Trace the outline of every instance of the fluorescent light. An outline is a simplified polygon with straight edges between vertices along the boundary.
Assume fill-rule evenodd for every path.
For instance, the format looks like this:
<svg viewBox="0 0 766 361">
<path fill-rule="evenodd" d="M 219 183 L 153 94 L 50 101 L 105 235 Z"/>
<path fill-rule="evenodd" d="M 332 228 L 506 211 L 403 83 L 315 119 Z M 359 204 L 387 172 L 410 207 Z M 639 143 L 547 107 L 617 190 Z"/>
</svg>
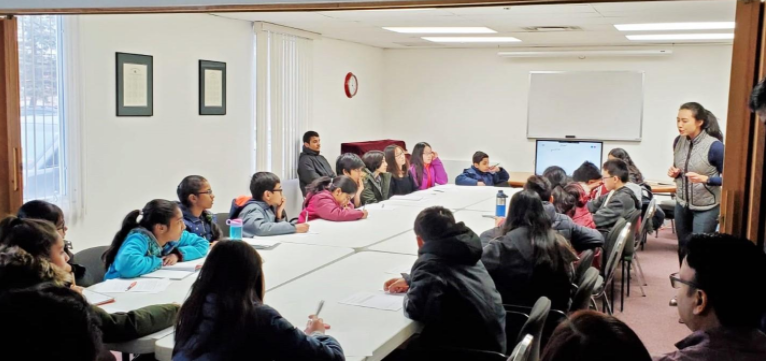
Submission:
<svg viewBox="0 0 766 361">
<path fill-rule="evenodd" d="M 618 57 L 623 56 L 667 56 L 672 54 L 672 50 L 656 49 L 651 50 L 594 50 L 572 51 L 526 51 L 500 52 L 496 55 L 503 57 L 518 58 L 543 58 L 566 57 L 603 57 L 614 56 Z"/>
<path fill-rule="evenodd" d="M 643 31 L 672 30 L 710 30 L 731 29 L 735 29 L 735 22 L 687 22 L 685 23 L 660 23 L 638 24 L 622 24 L 614 25 L 617 30 L 622 31 Z"/>
<path fill-rule="evenodd" d="M 442 43 L 500 43 L 518 42 L 522 41 L 513 37 L 422 37 L 422 39 L 433 42 Z"/>
<path fill-rule="evenodd" d="M 734 33 L 713 33 L 711 34 L 664 34 L 642 35 L 626 35 L 626 38 L 633 41 L 662 41 L 685 40 L 730 40 L 734 38 Z"/>
<path fill-rule="evenodd" d="M 399 33 L 412 34 L 489 34 L 496 33 L 496 31 L 486 27 L 383 27 L 383 29 Z"/>
</svg>

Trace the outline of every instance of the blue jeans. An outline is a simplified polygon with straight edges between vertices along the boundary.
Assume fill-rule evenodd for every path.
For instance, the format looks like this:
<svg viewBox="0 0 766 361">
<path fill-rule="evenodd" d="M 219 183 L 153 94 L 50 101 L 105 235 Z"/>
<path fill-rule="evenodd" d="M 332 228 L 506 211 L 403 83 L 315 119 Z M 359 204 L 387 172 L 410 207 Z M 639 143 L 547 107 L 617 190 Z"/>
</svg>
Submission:
<svg viewBox="0 0 766 361">
<path fill-rule="evenodd" d="M 677 203 L 674 212 L 676 229 L 678 240 L 678 246 L 679 266 L 681 265 L 685 256 L 685 247 L 692 234 L 707 233 L 711 233 L 715 232 L 718 225 L 718 221 L 720 212 L 720 204 L 712 209 L 705 211 L 694 211 L 682 206 Z"/>
</svg>

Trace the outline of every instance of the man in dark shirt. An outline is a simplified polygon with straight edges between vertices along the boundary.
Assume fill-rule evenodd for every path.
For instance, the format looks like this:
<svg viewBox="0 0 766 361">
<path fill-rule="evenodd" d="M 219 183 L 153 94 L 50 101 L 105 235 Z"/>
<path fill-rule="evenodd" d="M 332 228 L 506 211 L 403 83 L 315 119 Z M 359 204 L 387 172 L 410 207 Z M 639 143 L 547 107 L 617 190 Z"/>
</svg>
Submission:
<svg viewBox="0 0 766 361">
<path fill-rule="evenodd" d="M 654 358 L 657 361 L 761 361 L 766 360 L 766 335 L 757 329 L 762 316 L 766 311 L 766 304 L 762 299 L 766 284 L 763 277 L 766 272 L 766 254 L 751 242 L 729 235 L 715 234 L 695 234 L 691 236 L 680 272 L 671 276 L 671 285 L 678 290 L 677 295 L 679 316 L 694 333 L 676 344 L 678 351 Z"/>
<path fill-rule="evenodd" d="M 316 179 L 324 176 L 335 177 L 335 174 L 327 160 L 320 154 L 321 144 L 319 134 L 314 131 L 308 131 L 303 136 L 303 150 L 299 157 L 298 168 L 299 184 L 304 197 L 306 196 L 305 187 Z"/>
</svg>

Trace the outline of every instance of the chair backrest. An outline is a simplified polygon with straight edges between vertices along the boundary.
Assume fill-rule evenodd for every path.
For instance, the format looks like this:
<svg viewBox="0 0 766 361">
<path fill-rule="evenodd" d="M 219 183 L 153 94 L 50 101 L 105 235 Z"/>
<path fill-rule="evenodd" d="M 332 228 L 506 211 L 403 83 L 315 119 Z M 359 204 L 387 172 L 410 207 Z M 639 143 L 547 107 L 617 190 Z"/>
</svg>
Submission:
<svg viewBox="0 0 766 361">
<path fill-rule="evenodd" d="M 625 223 L 625 225 L 619 233 L 617 240 L 612 249 L 608 257 L 604 271 L 604 285 L 608 284 L 611 280 L 618 265 L 627 240 L 632 232 L 633 232 L 631 223 Z"/>
<path fill-rule="evenodd" d="M 649 234 L 652 224 L 652 219 L 656 211 L 656 207 L 657 201 L 656 199 L 652 199 L 649 203 L 642 219 L 643 221 L 641 226 L 641 230 L 639 236 L 636 240 L 636 245 L 644 240 L 647 234 Z"/>
<path fill-rule="evenodd" d="M 538 299 L 534 305 L 529 315 L 529 320 L 524 325 L 521 330 L 520 335 L 532 335 L 534 339 L 532 343 L 532 348 L 530 356 L 530 360 L 535 361 L 539 359 L 543 329 L 551 309 L 551 300 L 543 296 Z M 517 340 L 519 343 L 521 340 Z"/>
<path fill-rule="evenodd" d="M 623 256 L 632 256 L 635 252 L 636 240 L 640 238 L 637 237 L 637 233 L 640 233 L 640 227 L 639 225 L 641 217 L 641 210 L 637 209 L 632 213 L 628 217 L 628 223 L 631 224 L 631 227 L 628 234 L 628 238 L 626 239 L 623 251 Z"/>
<path fill-rule="evenodd" d="M 589 270 L 592 266 L 594 261 L 595 253 L 593 250 L 585 250 L 579 256 L 580 260 L 575 271 L 574 283 L 577 285 L 582 281 L 582 278 L 587 270 Z"/>
<path fill-rule="evenodd" d="M 78 286 L 87 287 L 98 283 L 104 281 L 104 276 L 106 272 L 102 258 L 103 253 L 108 249 L 108 246 L 99 246 L 82 250 L 74 255 L 74 262 L 85 267 L 85 273 L 81 279 L 76 280 Z"/>
<path fill-rule="evenodd" d="M 615 224 L 606 236 L 602 254 L 602 274 L 605 274 L 606 266 L 606 261 L 608 260 L 608 256 L 611 254 L 618 237 L 620 233 L 627 223 L 627 219 L 620 218 Z"/>
<path fill-rule="evenodd" d="M 534 337 L 530 335 L 524 335 L 520 342 L 515 346 L 510 356 L 506 361 L 529 361 L 532 349 L 532 344 L 534 340 Z"/>
<path fill-rule="evenodd" d="M 595 291 L 596 285 L 599 275 L 599 271 L 594 268 L 590 268 L 585 273 L 580 283 L 579 284 L 572 301 L 569 312 L 571 313 L 580 310 L 586 310 L 590 308 L 591 299 Z"/>
<path fill-rule="evenodd" d="M 216 216 L 216 223 L 221 230 L 223 238 L 229 237 L 229 227 L 226 223 L 229 217 L 229 213 L 217 213 Z"/>
</svg>

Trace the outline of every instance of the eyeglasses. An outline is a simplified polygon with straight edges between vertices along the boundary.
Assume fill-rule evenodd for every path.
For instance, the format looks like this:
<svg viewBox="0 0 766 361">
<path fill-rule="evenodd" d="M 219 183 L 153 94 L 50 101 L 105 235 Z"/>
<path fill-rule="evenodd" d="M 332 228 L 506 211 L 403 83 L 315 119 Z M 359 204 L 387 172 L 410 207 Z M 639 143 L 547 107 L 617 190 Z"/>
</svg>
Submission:
<svg viewBox="0 0 766 361">
<path fill-rule="evenodd" d="M 693 288 L 699 289 L 698 285 L 693 282 L 689 281 L 682 280 L 678 275 L 680 274 L 678 273 L 674 273 L 669 276 L 672 288 L 677 289 L 681 288 L 682 283 L 683 284 Z"/>
<path fill-rule="evenodd" d="M 276 193 L 277 192 L 281 192 L 284 190 L 282 189 L 275 189 L 273 190 L 271 191 Z"/>
<path fill-rule="evenodd" d="M 613 178 L 612 176 L 608 176 L 600 178 L 603 180 L 601 181 L 606 180 Z"/>
<path fill-rule="evenodd" d="M 213 191 L 214 190 L 210 189 L 206 191 L 202 191 L 197 194 L 199 195 L 206 194 L 211 196 L 213 195 Z"/>
</svg>

